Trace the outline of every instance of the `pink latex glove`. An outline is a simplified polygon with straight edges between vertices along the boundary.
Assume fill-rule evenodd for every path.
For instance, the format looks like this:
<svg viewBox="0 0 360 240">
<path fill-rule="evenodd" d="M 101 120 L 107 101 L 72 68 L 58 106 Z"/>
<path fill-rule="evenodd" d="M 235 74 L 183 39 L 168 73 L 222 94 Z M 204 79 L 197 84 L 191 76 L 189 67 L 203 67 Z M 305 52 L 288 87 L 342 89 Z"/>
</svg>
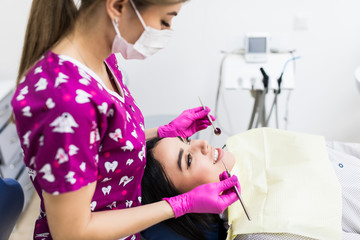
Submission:
<svg viewBox="0 0 360 240">
<path fill-rule="evenodd" d="M 221 181 L 222 181 L 229 178 L 227 172 L 225 171 L 219 175 L 220 182 Z M 222 193 L 224 194 L 228 194 L 230 192 L 235 192 L 236 194 L 235 188 L 231 188 L 226 190 Z M 239 192 L 240 195 L 241 193 L 241 187 L 239 182 L 238 181 L 236 185 Z"/>
<path fill-rule="evenodd" d="M 176 118 L 167 125 L 159 126 L 158 131 L 158 135 L 160 138 L 169 137 L 175 137 L 180 136 L 184 138 L 192 136 L 195 133 L 206 128 L 211 124 L 206 115 L 210 112 L 210 108 L 206 107 L 203 110 L 203 107 L 195 107 L 197 108 L 189 109 L 184 111 Z M 210 114 L 211 119 L 214 121 L 215 117 Z"/>
<path fill-rule="evenodd" d="M 223 212 L 228 206 L 235 202 L 238 198 L 235 192 L 230 190 L 235 186 L 239 184 L 237 177 L 235 175 L 231 177 L 216 183 L 212 183 L 201 185 L 188 192 L 174 197 L 162 199 L 165 200 L 169 203 L 173 210 L 176 218 L 188 213 L 208 213 L 219 214 Z"/>
</svg>

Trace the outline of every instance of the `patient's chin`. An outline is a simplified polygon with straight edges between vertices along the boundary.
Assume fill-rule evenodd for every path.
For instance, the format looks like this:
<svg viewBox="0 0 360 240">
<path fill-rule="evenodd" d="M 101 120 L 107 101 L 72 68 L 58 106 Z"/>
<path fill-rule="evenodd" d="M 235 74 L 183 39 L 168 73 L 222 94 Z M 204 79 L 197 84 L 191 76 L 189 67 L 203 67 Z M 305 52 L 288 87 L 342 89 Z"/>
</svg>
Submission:
<svg viewBox="0 0 360 240">
<path fill-rule="evenodd" d="M 226 166 L 230 172 L 232 170 L 235 164 L 236 159 L 234 155 L 230 152 L 226 151 L 224 152 L 224 156 L 222 160 L 225 162 Z"/>
</svg>

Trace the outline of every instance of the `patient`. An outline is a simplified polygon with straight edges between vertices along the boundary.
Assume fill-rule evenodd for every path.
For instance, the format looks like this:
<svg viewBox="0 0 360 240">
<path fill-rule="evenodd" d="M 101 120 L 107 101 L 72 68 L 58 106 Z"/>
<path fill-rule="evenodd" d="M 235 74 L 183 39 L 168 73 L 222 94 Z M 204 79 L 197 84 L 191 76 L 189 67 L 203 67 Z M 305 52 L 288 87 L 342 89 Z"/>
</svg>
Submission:
<svg viewBox="0 0 360 240">
<path fill-rule="evenodd" d="M 178 137 L 178 138 L 155 139 L 147 143 L 147 167 L 144 174 L 143 183 L 143 201 L 145 204 L 157 201 L 163 198 L 186 192 L 202 184 L 219 181 L 219 176 L 224 170 L 223 161 L 228 169 L 233 172 L 237 166 L 235 154 L 231 152 L 210 146 L 205 140 L 189 140 Z M 184 218 L 175 219 L 167 224 L 175 231 L 188 239 L 206 239 L 206 236 L 198 237 L 204 234 L 202 230 L 196 227 L 199 221 L 212 224 L 218 220 L 217 216 L 205 215 L 185 215 Z M 289 233 L 258 233 L 250 232 L 246 234 L 237 235 L 236 239 L 313 239 L 306 236 Z M 358 215 L 349 216 L 345 216 L 343 211 L 343 239 L 353 239 L 360 236 L 358 224 L 360 220 Z M 334 147 L 327 147 L 329 156 L 333 163 L 335 162 L 334 158 L 342 158 L 342 161 L 346 160 L 346 154 L 340 152 Z M 346 201 L 349 201 L 349 196 L 345 191 L 341 178 L 340 182 L 343 186 L 343 197 L 347 194 Z M 243 211 L 239 208 L 234 208 L 231 206 L 230 211 Z M 349 209 L 348 205 L 353 206 L 353 201 L 350 203 L 342 208 Z M 248 185 L 241 185 L 243 191 L 247 189 Z M 254 214 L 254 210 L 249 211 L 250 215 Z M 359 209 L 359 205 L 354 207 L 354 210 Z M 228 235 L 228 239 L 232 239 Z"/>
</svg>

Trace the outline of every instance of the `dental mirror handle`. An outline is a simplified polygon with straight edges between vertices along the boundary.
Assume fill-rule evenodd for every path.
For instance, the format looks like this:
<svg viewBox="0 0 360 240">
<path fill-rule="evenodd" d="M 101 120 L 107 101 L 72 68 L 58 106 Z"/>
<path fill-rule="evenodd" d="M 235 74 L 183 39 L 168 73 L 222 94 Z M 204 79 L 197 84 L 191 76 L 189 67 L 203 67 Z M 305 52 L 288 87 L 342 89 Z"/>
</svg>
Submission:
<svg viewBox="0 0 360 240">
<path fill-rule="evenodd" d="M 234 188 L 241 204 L 244 211 L 249 221 L 251 221 L 251 219 L 243 202 L 240 194 L 236 185 L 235 184 Z"/>
<path fill-rule="evenodd" d="M 243 202 L 240 194 L 236 185 L 235 184 L 234 188 L 240 202 L 240 204 L 241 204 L 244 211 L 249 221 L 251 221 L 251 219 Z M 226 166 L 223 160 L 222 162 L 225 168 L 226 172 L 229 178 L 230 176 L 231 178 L 231 175 Z"/>
<path fill-rule="evenodd" d="M 221 133 L 221 129 L 219 128 L 215 128 L 214 124 L 210 116 L 209 115 L 208 113 L 207 116 L 207 117 L 212 126 L 214 130 L 215 135 L 220 135 Z M 198 97 L 201 104 L 204 110 L 206 109 L 200 98 L 201 97 Z"/>
</svg>

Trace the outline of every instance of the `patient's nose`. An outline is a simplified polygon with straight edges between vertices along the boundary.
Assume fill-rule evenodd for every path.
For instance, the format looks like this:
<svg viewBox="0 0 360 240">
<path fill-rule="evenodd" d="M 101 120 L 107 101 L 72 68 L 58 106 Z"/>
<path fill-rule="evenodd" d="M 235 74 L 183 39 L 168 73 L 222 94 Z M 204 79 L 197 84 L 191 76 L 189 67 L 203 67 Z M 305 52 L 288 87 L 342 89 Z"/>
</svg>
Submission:
<svg viewBox="0 0 360 240">
<path fill-rule="evenodd" d="M 208 153 L 210 149 L 210 147 L 207 141 L 205 140 L 198 140 L 197 145 L 201 152 L 201 153 L 205 155 L 208 154 Z"/>
</svg>

